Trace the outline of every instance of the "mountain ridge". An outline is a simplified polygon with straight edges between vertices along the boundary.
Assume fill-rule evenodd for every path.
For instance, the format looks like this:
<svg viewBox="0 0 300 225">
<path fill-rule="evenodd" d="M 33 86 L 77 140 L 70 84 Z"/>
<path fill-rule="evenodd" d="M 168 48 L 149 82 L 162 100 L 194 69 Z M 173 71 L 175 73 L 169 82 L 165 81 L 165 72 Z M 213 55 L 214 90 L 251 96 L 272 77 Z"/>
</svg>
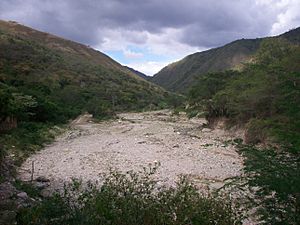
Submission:
<svg viewBox="0 0 300 225">
<path fill-rule="evenodd" d="M 151 76 L 149 76 L 133 68 L 126 66 L 124 66 L 124 67 L 137 75 L 142 78 L 148 81 L 151 79 Z"/>
<path fill-rule="evenodd" d="M 101 63 L 103 67 L 104 66 L 109 68 L 114 67 L 112 68 L 118 69 L 127 73 L 137 78 L 139 77 L 129 69 L 123 67 L 121 64 L 102 52 L 91 47 L 87 45 L 70 40 L 63 37 L 46 32 L 36 30 L 25 25 L 23 25 L 15 21 L 8 21 L 0 20 L 0 27 L 3 29 L 7 29 L 11 32 L 13 32 L 19 36 L 28 37 L 28 36 L 35 41 L 46 44 L 49 47 L 54 49 L 67 51 L 70 53 L 74 53 L 76 52 L 84 56 L 97 63 Z"/>
<path fill-rule="evenodd" d="M 299 35 L 300 31 L 300 28 L 296 28 L 277 36 L 273 37 L 250 39 L 240 39 L 229 43 L 223 46 L 211 49 L 201 52 L 197 52 L 187 56 L 176 62 L 170 64 L 154 75 L 151 81 L 161 86 L 170 91 L 182 93 L 186 93 L 193 83 L 196 77 L 200 76 L 209 72 L 219 72 L 228 69 L 238 69 L 242 67 L 244 63 L 251 59 L 258 49 L 262 40 L 269 38 L 283 38 L 295 43 L 300 43 Z"/>
<path fill-rule="evenodd" d="M 143 79 L 106 55 L 85 45 L 50 34 L 38 31 L 14 22 L 0 21 L 0 97 L 3 97 L 3 105 L 0 106 L 5 110 L 0 112 L 0 122 L 8 117 L 16 117 L 18 113 L 13 108 L 9 110 L 9 101 L 16 101 L 15 94 L 34 100 L 35 107 L 31 108 L 30 116 L 18 116 L 27 120 L 56 121 L 64 121 L 79 114 L 86 110 L 97 117 L 110 116 L 114 114 L 114 111 L 133 110 L 141 109 L 148 107 L 154 108 L 160 104 L 165 106 L 165 99 L 170 94 L 160 87 Z"/>
</svg>

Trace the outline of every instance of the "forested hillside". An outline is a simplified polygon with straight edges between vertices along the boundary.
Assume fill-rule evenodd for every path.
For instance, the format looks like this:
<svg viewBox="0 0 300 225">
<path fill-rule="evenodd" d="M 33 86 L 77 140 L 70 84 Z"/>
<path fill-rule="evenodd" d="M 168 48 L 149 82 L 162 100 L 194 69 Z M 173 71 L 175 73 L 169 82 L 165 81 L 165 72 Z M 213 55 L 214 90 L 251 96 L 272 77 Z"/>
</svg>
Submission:
<svg viewBox="0 0 300 225">
<path fill-rule="evenodd" d="M 28 150 L 33 146 L 42 143 L 42 130 L 50 124 L 64 123 L 84 112 L 89 112 L 96 118 L 100 119 L 113 116 L 115 112 L 133 110 L 152 109 L 164 107 L 168 102 L 170 94 L 159 87 L 142 79 L 121 65 L 102 53 L 84 45 L 67 40 L 20 25 L 14 22 L 0 21 L 0 132 L 5 132 L 14 128 L 18 127 L 8 139 L 16 138 L 12 143 L 23 142 L 19 145 Z M 26 142 L 30 143 L 30 147 L 26 146 Z M 7 140 L 2 140 L 2 143 L 7 143 Z M 0 149 L 2 156 L 4 150 Z M 22 140 L 17 139 L 21 136 Z M 14 132 L 22 132 L 16 134 Z"/>
<path fill-rule="evenodd" d="M 204 112 L 211 125 L 221 119 L 227 122 L 228 127 L 236 126 L 245 128 L 245 145 L 240 146 L 241 153 L 245 158 L 245 169 L 249 186 L 261 188 L 255 193 L 260 202 L 260 215 L 267 224 L 298 224 L 300 220 L 299 216 L 300 164 L 300 59 L 300 46 L 293 44 L 285 39 L 274 39 L 263 40 L 253 61 L 245 66 L 242 71 L 229 71 L 214 73 L 209 73 L 200 77 L 189 93 L 190 111 L 199 112 Z"/>
<path fill-rule="evenodd" d="M 62 121 L 85 110 L 90 112 L 96 116 L 100 116 L 113 110 L 141 108 L 151 105 L 156 105 L 165 98 L 168 94 L 161 89 L 142 80 L 137 76 L 119 64 L 103 54 L 83 45 L 66 40 L 13 23 L 0 22 L 0 66 L 0 71 L 1 91 L 8 95 L 31 96 L 31 100 L 37 102 L 31 106 L 31 109 L 27 108 L 31 114 L 31 118 L 41 121 L 53 120 Z M 6 108 L 7 112 L 2 112 L 1 117 L 12 114 L 12 108 L 10 113 L 9 107 L 2 107 L 2 110 Z M 15 103 L 13 107 L 18 107 Z M 17 110 L 19 114 L 21 110 Z"/>
<path fill-rule="evenodd" d="M 261 43 L 266 38 L 258 38 L 256 39 L 243 39 L 235 41 L 224 46 L 192 54 L 177 62 L 171 64 L 164 68 L 153 77 L 152 81 L 157 84 L 160 85 L 168 90 L 183 93 L 187 93 L 189 88 L 192 86 L 196 78 L 210 72 L 220 72 L 228 69 L 239 70 L 243 67 L 244 63 L 251 61 L 259 48 Z M 299 44 L 300 28 L 289 31 L 277 37 L 285 39 L 292 43 Z"/>
<path fill-rule="evenodd" d="M 124 66 L 124 67 L 140 77 L 146 80 L 150 80 L 151 78 L 152 77 L 148 76 L 145 74 L 141 72 L 127 66 Z"/>
<path fill-rule="evenodd" d="M 300 66 L 299 62 L 300 56 L 300 47 L 297 45 L 293 45 L 284 40 L 276 39 L 270 39 L 263 42 L 256 56 L 255 62 L 250 63 L 241 71 L 228 71 L 216 73 L 210 73 L 199 78 L 196 85 L 189 91 L 189 97 L 192 105 L 196 104 L 202 107 L 207 113 L 207 117 L 211 120 L 220 117 L 225 117 L 232 123 L 246 124 L 254 130 L 248 132 L 247 139 L 250 142 L 263 142 L 265 138 L 276 135 L 279 139 L 292 142 L 295 147 L 300 147 L 299 137 L 291 139 L 292 135 L 299 134 L 300 104 Z"/>
</svg>

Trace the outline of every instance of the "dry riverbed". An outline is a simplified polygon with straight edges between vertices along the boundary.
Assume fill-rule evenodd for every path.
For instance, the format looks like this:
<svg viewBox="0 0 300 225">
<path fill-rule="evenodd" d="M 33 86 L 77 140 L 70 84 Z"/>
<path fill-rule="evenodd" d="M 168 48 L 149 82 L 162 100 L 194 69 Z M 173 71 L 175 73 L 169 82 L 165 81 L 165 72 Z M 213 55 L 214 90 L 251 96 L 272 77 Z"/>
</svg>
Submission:
<svg viewBox="0 0 300 225">
<path fill-rule="evenodd" d="M 206 122 L 205 119 L 188 119 L 185 115 L 173 116 L 169 110 L 140 113 L 127 113 L 118 115 L 120 119 L 98 123 L 91 123 L 89 115 L 83 115 L 73 122 L 70 130 L 61 136 L 52 144 L 26 160 L 19 170 L 19 177 L 23 180 L 30 180 L 32 161 L 35 167 L 34 178 L 44 176 L 50 179 L 53 188 L 72 178 L 80 178 L 85 181 L 99 179 L 100 175 L 107 172 L 112 168 L 121 171 L 127 171 L 131 170 L 140 171 L 143 167 L 158 161 L 160 165 L 156 176 L 162 184 L 173 185 L 180 175 L 188 175 L 193 182 L 200 188 L 209 189 L 221 187 L 225 179 L 242 175 L 243 161 L 236 151 L 234 146 L 225 142 L 235 137 L 219 127 L 213 130 L 201 126 Z"/>
</svg>

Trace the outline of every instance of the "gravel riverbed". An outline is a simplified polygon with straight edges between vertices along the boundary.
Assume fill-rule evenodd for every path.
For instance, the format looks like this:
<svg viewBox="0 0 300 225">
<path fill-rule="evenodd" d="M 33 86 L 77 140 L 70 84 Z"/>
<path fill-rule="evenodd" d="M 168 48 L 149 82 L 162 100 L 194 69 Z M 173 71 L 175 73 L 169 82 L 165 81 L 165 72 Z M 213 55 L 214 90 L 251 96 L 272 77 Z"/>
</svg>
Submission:
<svg viewBox="0 0 300 225">
<path fill-rule="evenodd" d="M 209 189 L 221 187 L 225 179 L 242 175 L 243 161 L 234 146 L 225 142 L 235 137 L 219 127 L 212 130 L 204 127 L 205 119 L 188 119 L 185 115 L 173 116 L 171 112 L 166 110 L 141 113 L 126 113 L 118 115 L 118 119 L 99 123 L 90 122 L 90 115 L 84 115 L 73 121 L 70 129 L 58 138 L 54 143 L 28 158 L 21 167 L 19 171 L 19 177 L 23 180 L 30 180 L 33 160 L 35 169 L 34 177 L 44 176 L 50 179 L 52 186 L 59 185 L 73 178 L 79 178 L 85 181 L 99 179 L 100 175 L 114 169 L 124 172 L 130 170 L 139 171 L 144 167 L 157 162 L 161 163 L 156 176 L 163 184 L 173 185 L 180 175 L 188 175 L 193 182 L 200 188 Z"/>
</svg>

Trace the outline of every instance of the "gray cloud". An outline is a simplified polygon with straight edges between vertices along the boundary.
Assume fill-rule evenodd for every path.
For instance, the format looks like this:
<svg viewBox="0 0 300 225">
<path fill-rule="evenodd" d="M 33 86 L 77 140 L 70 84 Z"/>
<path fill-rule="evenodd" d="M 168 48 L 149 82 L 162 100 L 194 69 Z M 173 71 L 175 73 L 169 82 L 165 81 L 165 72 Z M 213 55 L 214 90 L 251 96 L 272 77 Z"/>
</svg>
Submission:
<svg viewBox="0 0 300 225">
<path fill-rule="evenodd" d="M 153 34 L 163 33 L 166 28 L 181 29 L 181 35 L 174 37 L 170 37 L 190 46 L 205 47 L 214 47 L 239 38 L 247 38 L 267 35 L 271 33 L 273 26 L 278 20 L 278 14 L 286 12 L 277 10 L 276 4 L 282 2 L 281 0 L 219 0 L 217 1 L 205 0 L 88 0 L 1 0 L 0 5 L 0 18 L 15 20 L 30 26 L 90 45 L 100 45 L 106 37 L 105 29 L 116 29 L 123 30 L 129 38 L 128 31 L 139 32 L 146 31 Z M 142 43 L 144 38 L 138 37 L 130 37 L 132 43 Z M 297 21 L 292 21 L 293 24 L 300 24 L 300 20 L 298 16 Z M 288 6 L 281 6 L 280 10 L 287 10 Z M 291 0 L 289 1 L 296 4 L 297 0 Z M 270 2 L 274 3 L 270 8 Z"/>
</svg>

